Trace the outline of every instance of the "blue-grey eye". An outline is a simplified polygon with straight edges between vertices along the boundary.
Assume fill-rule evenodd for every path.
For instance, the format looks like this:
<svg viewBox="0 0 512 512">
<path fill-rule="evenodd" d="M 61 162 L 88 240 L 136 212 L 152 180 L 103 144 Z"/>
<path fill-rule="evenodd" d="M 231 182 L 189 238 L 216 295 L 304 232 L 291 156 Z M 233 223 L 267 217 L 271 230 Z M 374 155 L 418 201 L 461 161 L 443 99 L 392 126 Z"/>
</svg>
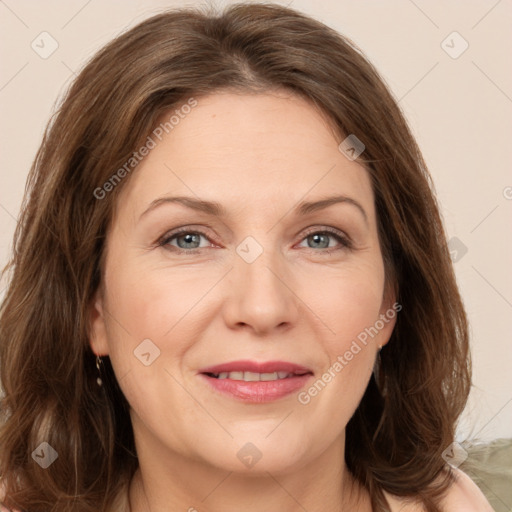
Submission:
<svg viewBox="0 0 512 512">
<path fill-rule="evenodd" d="M 192 249 L 199 248 L 202 235 L 197 233 L 186 233 L 174 237 L 176 240 L 177 246 L 182 249 Z"/>
<path fill-rule="evenodd" d="M 317 233 L 315 234 L 309 235 L 307 238 L 308 241 L 312 240 L 314 244 L 308 244 L 309 247 L 314 248 L 325 248 L 329 247 L 330 238 L 333 236 L 322 233 Z"/>
<path fill-rule="evenodd" d="M 320 232 L 315 232 L 308 235 L 304 238 L 302 244 L 306 241 L 307 245 L 300 245 L 304 247 L 316 249 L 332 249 L 349 247 L 350 245 L 348 241 L 337 233 L 332 232 L 328 231 L 318 231 Z M 334 243 L 330 244 L 331 240 L 334 240 Z M 324 252 L 330 252 L 329 250 Z"/>
</svg>

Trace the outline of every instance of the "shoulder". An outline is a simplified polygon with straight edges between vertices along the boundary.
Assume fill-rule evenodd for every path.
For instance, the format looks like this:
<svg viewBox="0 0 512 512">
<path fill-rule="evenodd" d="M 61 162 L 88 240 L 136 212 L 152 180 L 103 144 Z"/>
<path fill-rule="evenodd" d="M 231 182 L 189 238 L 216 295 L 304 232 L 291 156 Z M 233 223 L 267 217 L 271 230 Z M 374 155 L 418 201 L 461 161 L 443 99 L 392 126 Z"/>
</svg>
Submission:
<svg viewBox="0 0 512 512">
<path fill-rule="evenodd" d="M 459 469 L 451 468 L 456 480 L 451 485 L 443 502 L 443 506 L 449 511 L 478 512 L 493 512 L 493 509 L 478 486 L 473 482 L 469 476 Z"/>
<path fill-rule="evenodd" d="M 458 469 L 452 468 L 451 470 L 455 478 L 453 482 L 448 489 L 446 494 L 441 504 L 441 509 L 445 512 L 494 512 L 492 508 L 481 491 L 468 475 Z M 385 491 L 385 495 L 389 503 L 391 512 L 425 512 L 425 508 L 418 504 L 390 494 Z"/>
</svg>

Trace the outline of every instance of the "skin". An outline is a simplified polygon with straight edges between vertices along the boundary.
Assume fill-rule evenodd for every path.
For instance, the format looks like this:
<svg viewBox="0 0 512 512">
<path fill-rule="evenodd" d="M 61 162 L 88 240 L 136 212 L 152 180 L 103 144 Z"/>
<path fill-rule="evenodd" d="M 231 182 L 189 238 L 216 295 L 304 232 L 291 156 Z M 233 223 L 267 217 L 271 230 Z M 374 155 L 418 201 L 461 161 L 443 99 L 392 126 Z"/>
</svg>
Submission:
<svg viewBox="0 0 512 512">
<path fill-rule="evenodd" d="M 344 464 L 345 427 L 361 399 L 372 371 L 378 347 L 387 343 L 395 322 L 391 319 L 306 406 L 299 402 L 295 393 L 270 403 L 248 404 L 217 393 L 197 374 L 201 368 L 238 359 L 290 361 L 312 369 L 315 381 L 349 348 L 356 337 L 388 311 L 396 301 L 386 285 L 373 194 L 367 171 L 356 161 L 349 160 L 337 148 L 342 139 L 335 136 L 326 118 L 308 102 L 289 93 L 278 91 L 264 94 L 219 93 L 198 99 L 198 104 L 144 159 L 121 191 L 109 235 L 102 283 L 91 306 L 91 346 L 96 354 L 110 356 L 117 379 L 131 407 L 131 415 L 140 465 L 130 489 L 131 512 L 180 510 L 221 512 L 275 510 L 283 511 L 370 510 L 368 496 L 355 485 Z M 227 214 L 218 216 L 196 211 L 177 203 L 165 202 L 142 215 L 155 199 L 166 196 L 186 196 L 221 203 Z M 300 217 L 293 211 L 301 201 L 314 201 L 335 195 L 350 197 L 361 209 L 345 201 Z M 235 250 L 250 235 L 264 251 L 253 263 L 246 262 Z M 150 339 L 161 354 L 147 367 L 133 353 L 144 339 Z M 236 453 L 250 441 L 262 456 L 251 469 L 239 460 Z M 174 229 L 183 227 L 194 233 L 201 229 L 200 249 L 187 249 L 185 236 L 170 238 Z M 330 235 L 315 242 L 311 234 L 334 228 L 350 241 L 349 248 Z M 157 242 L 167 237 L 166 246 Z"/>
<path fill-rule="evenodd" d="M 248 95 L 224 93 L 198 99 L 198 105 L 144 159 L 120 195 L 112 228 L 108 235 L 103 285 L 94 305 L 92 347 L 97 354 L 109 355 L 122 390 L 130 403 L 143 484 L 152 511 L 198 507 L 225 511 L 270 509 L 283 511 L 331 509 L 353 499 L 343 461 L 345 427 L 361 398 L 372 371 L 378 345 L 385 344 L 393 328 L 392 320 L 307 406 L 298 402 L 296 393 L 269 404 L 246 404 L 217 394 L 196 375 L 200 368 L 239 359 L 290 361 L 307 367 L 320 377 L 364 329 L 372 325 L 395 301 L 384 299 L 384 267 L 378 239 L 373 194 L 367 173 L 359 163 L 347 159 L 338 149 L 338 142 L 324 116 L 306 101 L 283 93 Z M 172 203 L 163 204 L 139 218 L 154 199 L 168 195 L 191 196 L 221 203 L 227 211 L 226 217 L 216 217 Z M 176 255 L 178 239 L 161 248 L 156 240 L 182 225 L 204 230 L 210 240 L 201 238 L 201 253 Z M 344 195 L 360 203 L 366 218 L 356 206 L 344 202 L 299 218 L 292 210 L 302 201 L 313 201 L 334 195 Z M 352 241 L 349 249 L 332 237 L 321 240 L 335 250 L 328 254 L 306 235 L 334 227 Z M 161 350 L 160 357 L 145 367 L 132 353 L 148 337 Z M 247 263 L 235 250 L 248 235 L 255 239 L 264 251 L 253 263 Z M 251 469 L 242 464 L 236 453 L 250 441 L 263 456 Z M 133 501 L 142 492 L 134 484 Z M 201 502 L 227 476 L 221 485 Z"/>
</svg>

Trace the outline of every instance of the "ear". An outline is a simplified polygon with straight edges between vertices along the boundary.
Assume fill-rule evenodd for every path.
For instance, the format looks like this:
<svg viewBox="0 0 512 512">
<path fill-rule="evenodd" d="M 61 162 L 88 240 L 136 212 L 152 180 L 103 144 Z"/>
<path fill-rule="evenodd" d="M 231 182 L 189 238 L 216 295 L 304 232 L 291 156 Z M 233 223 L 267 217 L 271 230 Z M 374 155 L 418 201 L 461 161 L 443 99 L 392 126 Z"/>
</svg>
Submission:
<svg viewBox="0 0 512 512">
<path fill-rule="evenodd" d="M 380 348 L 388 343 L 396 323 L 396 319 L 397 315 L 402 308 L 402 305 L 397 302 L 398 290 L 395 282 L 388 281 L 385 286 L 382 303 L 380 311 L 380 318 L 383 322 L 384 326 L 379 333 L 379 338 L 378 343 Z"/>
<path fill-rule="evenodd" d="M 109 354 L 109 350 L 107 332 L 105 321 L 104 308 L 104 300 L 100 285 L 99 286 L 89 304 L 89 343 L 94 354 L 101 356 Z"/>
</svg>

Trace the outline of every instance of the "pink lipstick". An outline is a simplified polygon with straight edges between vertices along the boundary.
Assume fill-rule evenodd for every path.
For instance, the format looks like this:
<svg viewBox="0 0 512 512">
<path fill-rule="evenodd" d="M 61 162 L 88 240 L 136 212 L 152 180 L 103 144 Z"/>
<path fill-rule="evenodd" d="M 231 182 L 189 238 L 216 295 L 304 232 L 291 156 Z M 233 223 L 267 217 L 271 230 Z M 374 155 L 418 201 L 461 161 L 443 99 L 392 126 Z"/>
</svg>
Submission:
<svg viewBox="0 0 512 512">
<path fill-rule="evenodd" d="M 246 361 L 234 361 L 205 368 L 197 373 L 212 387 L 220 393 L 245 402 L 262 403 L 275 401 L 301 389 L 313 374 L 309 368 L 293 363 L 280 361 L 258 362 L 244 360 Z"/>
</svg>

